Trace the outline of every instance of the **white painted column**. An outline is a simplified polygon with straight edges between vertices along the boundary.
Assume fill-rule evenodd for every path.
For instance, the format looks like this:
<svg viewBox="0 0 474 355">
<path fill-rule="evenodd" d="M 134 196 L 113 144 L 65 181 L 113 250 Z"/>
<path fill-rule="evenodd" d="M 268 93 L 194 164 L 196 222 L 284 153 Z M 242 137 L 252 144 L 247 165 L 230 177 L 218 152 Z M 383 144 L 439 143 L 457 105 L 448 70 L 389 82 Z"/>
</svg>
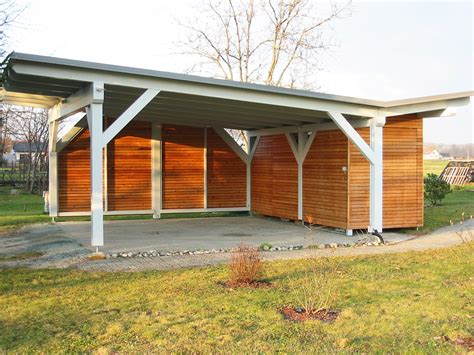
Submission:
<svg viewBox="0 0 474 355">
<path fill-rule="evenodd" d="M 54 218 L 58 216 L 58 164 L 57 141 L 57 136 L 59 123 L 54 117 L 58 110 L 52 109 L 49 113 L 49 118 L 52 119 L 49 123 L 49 147 L 48 145 L 49 163 L 48 167 L 49 171 L 48 190 L 49 215 Z"/>
<path fill-rule="evenodd" d="M 154 212 L 153 217 L 155 219 L 161 218 L 162 200 L 162 129 L 161 124 L 152 122 L 152 127 L 152 208 Z"/>
<path fill-rule="evenodd" d="M 96 247 L 103 246 L 104 242 L 103 219 L 103 181 L 102 177 L 103 169 L 103 110 L 102 103 L 91 103 L 87 109 L 87 116 L 89 125 L 90 137 L 90 154 L 91 176 L 91 245 Z"/>
<path fill-rule="evenodd" d="M 379 116 L 372 119 L 370 130 L 370 146 L 373 152 L 373 161 L 370 165 L 370 226 L 371 232 L 377 231 L 377 232 L 382 233 L 383 227 L 383 128 L 386 118 L 382 116 Z"/>
<path fill-rule="evenodd" d="M 298 174 L 298 220 L 303 220 L 303 173 L 304 153 L 308 138 L 307 133 L 302 131 L 300 127 L 298 130 L 298 147 L 297 145 L 298 150 L 297 154 Z"/>
</svg>

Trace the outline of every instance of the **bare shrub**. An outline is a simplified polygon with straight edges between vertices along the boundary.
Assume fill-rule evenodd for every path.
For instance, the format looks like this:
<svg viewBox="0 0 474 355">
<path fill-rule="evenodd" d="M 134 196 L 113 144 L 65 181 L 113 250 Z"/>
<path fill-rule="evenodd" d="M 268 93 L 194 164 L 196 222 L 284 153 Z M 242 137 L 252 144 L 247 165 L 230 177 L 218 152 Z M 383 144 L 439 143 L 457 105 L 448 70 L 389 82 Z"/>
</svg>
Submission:
<svg viewBox="0 0 474 355">
<path fill-rule="evenodd" d="M 255 248 L 246 245 L 242 243 L 237 250 L 232 253 L 230 265 L 230 277 L 229 284 L 236 285 L 249 285 L 258 282 L 262 275 L 263 269 L 261 253 Z"/>
<path fill-rule="evenodd" d="M 290 287 L 295 299 L 297 305 L 296 309 L 303 313 L 309 313 L 313 314 L 320 313 L 329 312 L 334 305 L 337 292 L 335 282 L 339 273 L 340 261 L 333 257 L 320 257 L 313 260 L 312 265 L 305 270 L 303 280 L 290 279 Z"/>
<path fill-rule="evenodd" d="M 472 215 L 466 220 L 465 214 L 466 213 L 462 212 L 460 221 L 457 224 L 461 225 L 459 229 L 455 231 L 456 236 L 460 239 L 461 245 L 466 246 L 472 251 L 474 251 L 474 232 L 472 227 L 474 223 L 474 220 Z M 464 259 L 463 253 L 456 249 L 451 249 L 453 254 L 456 258 L 460 257 Z M 453 225 L 456 223 L 450 220 L 450 224 Z"/>
</svg>

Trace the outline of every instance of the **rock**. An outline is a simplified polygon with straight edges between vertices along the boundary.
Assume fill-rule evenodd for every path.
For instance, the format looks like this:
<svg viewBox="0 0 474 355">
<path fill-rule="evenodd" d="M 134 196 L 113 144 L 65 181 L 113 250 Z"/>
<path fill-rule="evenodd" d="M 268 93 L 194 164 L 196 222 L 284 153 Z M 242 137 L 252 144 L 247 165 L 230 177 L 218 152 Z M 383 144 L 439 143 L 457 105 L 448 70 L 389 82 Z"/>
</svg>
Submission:
<svg viewBox="0 0 474 355">
<path fill-rule="evenodd" d="M 169 256 L 172 254 L 168 252 L 164 255 Z"/>
<path fill-rule="evenodd" d="M 336 243 L 330 243 L 329 246 L 330 244 L 330 248 L 337 248 L 338 246 L 338 244 Z"/>
<path fill-rule="evenodd" d="M 159 256 L 165 256 L 169 254 L 170 253 L 160 252 L 159 251 Z"/>
<path fill-rule="evenodd" d="M 319 248 L 317 249 L 322 249 L 326 248 L 326 245 L 324 244 L 320 244 L 316 246 Z"/>
<path fill-rule="evenodd" d="M 118 256 L 118 254 L 114 253 L 112 254 L 111 255 L 112 258 L 117 258 Z"/>
<path fill-rule="evenodd" d="M 304 313 L 305 311 L 305 309 L 301 307 L 297 307 L 294 309 L 296 313 Z"/>
</svg>

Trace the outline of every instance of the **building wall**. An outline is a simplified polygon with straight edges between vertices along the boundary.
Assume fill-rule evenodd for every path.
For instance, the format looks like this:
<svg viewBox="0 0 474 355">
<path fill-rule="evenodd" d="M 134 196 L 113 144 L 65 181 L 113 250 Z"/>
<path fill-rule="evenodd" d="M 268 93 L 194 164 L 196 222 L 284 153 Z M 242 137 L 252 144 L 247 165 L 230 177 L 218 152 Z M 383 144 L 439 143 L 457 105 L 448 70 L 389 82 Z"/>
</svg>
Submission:
<svg viewBox="0 0 474 355">
<path fill-rule="evenodd" d="M 162 131 L 163 148 L 162 155 L 163 178 L 162 183 L 163 193 L 162 200 L 164 209 L 188 209 L 204 207 L 204 162 L 207 161 L 207 174 L 208 208 L 221 208 L 246 207 L 246 165 L 232 150 L 213 129 L 207 127 L 207 150 L 204 149 L 204 128 L 198 128 L 179 126 L 163 126 Z M 107 156 L 104 162 L 107 167 L 107 179 L 103 190 L 107 190 L 107 201 L 103 201 L 109 211 L 139 211 L 152 209 L 152 163 L 151 124 L 147 122 L 132 121 L 107 145 Z M 89 132 L 86 128 L 59 154 L 58 165 L 58 192 L 59 212 L 85 212 L 90 210 L 90 165 Z"/>
<path fill-rule="evenodd" d="M 199 128 L 180 126 L 163 126 L 162 131 L 162 167 L 163 171 L 162 184 L 162 203 L 163 209 L 181 209 L 204 208 L 204 132 L 203 128 Z"/>
<path fill-rule="evenodd" d="M 285 135 L 276 135 L 274 136 L 262 136 L 255 152 L 251 167 L 251 210 L 259 214 L 291 219 L 297 219 L 298 211 L 297 163 Z"/>
<path fill-rule="evenodd" d="M 225 142 L 212 128 L 207 128 L 207 208 L 214 208 L 237 207 L 246 207 L 246 164 Z"/>
<path fill-rule="evenodd" d="M 316 224 L 346 229 L 347 225 L 347 213 L 348 195 L 347 193 L 348 175 L 347 171 L 343 171 L 343 167 L 347 167 L 348 155 L 348 146 L 346 136 L 339 130 L 333 131 L 325 131 L 317 132 L 312 145 L 304 162 L 303 167 L 303 220 Z"/>
<path fill-rule="evenodd" d="M 383 131 L 384 137 L 383 154 L 384 162 L 383 173 L 384 177 L 383 222 L 384 228 L 397 228 L 423 226 L 423 144 L 422 140 L 423 130 L 423 121 L 415 115 L 406 115 L 388 119 Z M 349 143 L 349 229 L 366 228 L 369 224 L 370 165 L 353 144 Z M 370 131 L 368 127 L 358 130 L 366 142 L 370 142 Z"/>
<path fill-rule="evenodd" d="M 135 121 L 125 127 L 107 146 L 107 177 L 108 199 L 108 210 L 112 211 L 129 210 L 151 210 L 152 206 L 151 185 L 152 168 L 151 163 L 152 152 L 151 149 L 151 123 Z"/>
<path fill-rule="evenodd" d="M 89 130 L 85 129 L 69 144 L 58 154 L 58 208 L 59 212 L 73 212 L 90 211 L 90 139 Z"/>
</svg>

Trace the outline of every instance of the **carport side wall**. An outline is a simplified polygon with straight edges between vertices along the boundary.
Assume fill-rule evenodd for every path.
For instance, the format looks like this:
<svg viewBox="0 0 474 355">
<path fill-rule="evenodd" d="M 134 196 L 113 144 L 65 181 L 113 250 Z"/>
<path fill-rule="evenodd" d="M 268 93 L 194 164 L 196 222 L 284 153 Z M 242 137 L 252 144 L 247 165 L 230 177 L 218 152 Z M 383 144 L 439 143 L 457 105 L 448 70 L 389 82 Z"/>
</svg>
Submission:
<svg viewBox="0 0 474 355">
<path fill-rule="evenodd" d="M 339 130 L 325 131 L 317 132 L 303 165 L 303 219 L 307 222 L 332 227 L 346 229 L 347 225 L 348 195 L 348 177 L 347 170 L 342 169 L 348 165 L 348 145 L 346 136 Z"/>
<path fill-rule="evenodd" d="M 384 228 L 405 228 L 422 226 L 424 221 L 423 180 L 423 119 L 415 114 L 388 118 L 383 131 L 383 179 L 383 224 Z M 369 221 L 370 165 L 353 144 L 349 143 L 349 229 L 367 228 Z M 368 144 L 370 140 L 370 128 L 363 128 L 357 130 Z"/>
</svg>

